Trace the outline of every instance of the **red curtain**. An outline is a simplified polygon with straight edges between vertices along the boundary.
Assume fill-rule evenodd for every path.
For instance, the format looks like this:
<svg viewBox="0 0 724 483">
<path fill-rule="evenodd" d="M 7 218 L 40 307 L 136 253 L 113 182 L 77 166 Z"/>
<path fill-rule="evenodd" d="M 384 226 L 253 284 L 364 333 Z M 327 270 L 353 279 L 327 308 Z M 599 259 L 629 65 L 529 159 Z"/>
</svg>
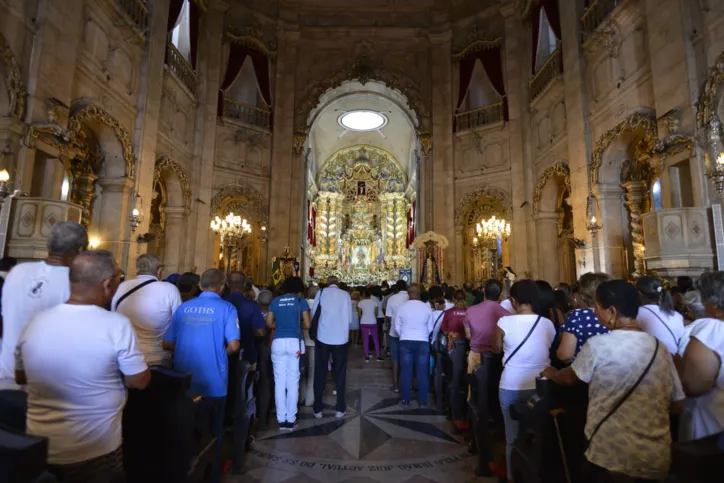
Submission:
<svg viewBox="0 0 724 483">
<path fill-rule="evenodd" d="M 191 64 L 194 70 L 196 70 L 197 60 L 197 50 L 201 12 L 194 0 L 189 0 L 190 14 L 189 12 L 190 30 L 190 50 Z"/>
<path fill-rule="evenodd" d="M 501 47 L 497 48 L 484 50 L 477 53 L 478 58 L 480 59 L 487 76 L 494 89 L 503 100 L 504 118 L 505 122 L 509 120 L 507 99 L 505 89 L 505 85 L 503 75 L 503 66 L 502 62 Z"/>
<path fill-rule="evenodd" d="M 407 231 L 406 248 L 409 248 L 414 241 L 416 237 L 415 221 L 416 211 L 416 201 L 413 201 L 411 209 L 407 212 Z"/>
<path fill-rule="evenodd" d="M 184 4 L 184 0 L 171 0 L 170 4 L 168 20 L 167 29 L 169 33 L 173 30 L 175 26 Z"/>
<path fill-rule="evenodd" d="M 269 61 L 268 57 L 261 52 L 249 48 L 247 51 L 252 60 L 260 92 L 264 101 L 270 109 L 270 128 L 273 127 L 273 114 L 271 93 L 270 74 Z"/>
<path fill-rule="evenodd" d="M 316 247 L 316 210 L 313 206 L 312 209 L 312 226 L 311 224 L 312 232 L 312 246 Z"/>
<path fill-rule="evenodd" d="M 459 92 L 458 102 L 456 111 L 460 109 L 464 100 L 470 85 L 477 55 L 470 55 L 460 60 Z"/>
<path fill-rule="evenodd" d="M 220 87 L 220 90 L 218 96 L 217 114 L 222 117 L 223 113 L 223 95 L 225 90 L 229 88 L 233 84 L 240 72 L 247 54 L 248 48 L 236 43 L 231 43 L 227 67 L 225 75 Z"/>
<path fill-rule="evenodd" d="M 220 117 L 223 113 L 223 91 L 227 90 L 234 82 L 239 74 L 247 55 L 251 58 L 254 68 L 260 93 L 265 103 L 272 109 L 271 98 L 269 64 L 269 60 L 267 56 L 260 52 L 237 43 L 232 42 L 230 48 L 227 70 L 220 88 L 217 111 Z M 270 129 L 273 125 L 273 111 L 270 114 Z"/>
</svg>

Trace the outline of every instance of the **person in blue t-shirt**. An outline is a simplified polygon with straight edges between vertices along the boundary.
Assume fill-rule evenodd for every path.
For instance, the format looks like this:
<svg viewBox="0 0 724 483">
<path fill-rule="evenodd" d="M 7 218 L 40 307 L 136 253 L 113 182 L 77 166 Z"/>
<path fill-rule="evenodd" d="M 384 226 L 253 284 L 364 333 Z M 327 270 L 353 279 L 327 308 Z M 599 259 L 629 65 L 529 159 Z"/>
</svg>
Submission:
<svg viewBox="0 0 724 483">
<path fill-rule="evenodd" d="M 241 340 L 241 358 L 251 364 L 251 369 L 254 370 L 257 363 L 257 351 L 254 342 L 255 335 L 263 335 L 264 331 L 266 327 L 264 318 L 258 305 L 254 300 L 249 298 L 244 294 L 247 283 L 247 277 L 241 272 L 230 272 L 228 279 L 228 284 L 229 292 L 223 299 L 234 305 L 237 311 Z"/>
<path fill-rule="evenodd" d="M 227 357 L 240 349 L 240 335 L 237 312 L 234 306 L 220 297 L 226 281 L 225 273 L 217 269 L 208 269 L 202 274 L 199 285 L 202 292 L 199 296 L 180 305 L 174 313 L 169 327 L 163 338 L 163 348 L 174 352 L 173 365 L 174 370 L 191 373 L 192 379 L 190 394 L 202 396 L 201 405 L 209 411 L 212 432 L 219 440 L 217 458 L 214 467 L 213 483 L 220 483 L 220 471 L 222 452 L 224 407 L 227 393 L 228 364 Z"/>
<path fill-rule="evenodd" d="M 272 301 L 266 319 L 267 327 L 275 329 L 272 342 L 271 355 L 275 384 L 275 399 L 277 419 L 281 430 L 294 430 L 296 426 L 296 421 L 300 374 L 299 359 L 304 350 L 303 330 L 310 327 L 310 311 L 307 301 L 299 295 L 304 292 L 304 285 L 299 277 L 289 277 L 283 284 L 281 290 L 283 294 Z"/>
</svg>

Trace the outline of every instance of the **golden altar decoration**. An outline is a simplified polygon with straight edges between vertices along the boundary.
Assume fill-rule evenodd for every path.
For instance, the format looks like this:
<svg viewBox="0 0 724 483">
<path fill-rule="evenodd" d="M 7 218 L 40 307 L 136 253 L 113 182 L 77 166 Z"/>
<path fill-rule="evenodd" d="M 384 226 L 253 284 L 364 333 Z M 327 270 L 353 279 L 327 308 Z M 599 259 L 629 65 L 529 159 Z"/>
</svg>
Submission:
<svg viewBox="0 0 724 483">
<path fill-rule="evenodd" d="M 417 265 L 420 283 L 428 286 L 438 284 L 444 282 L 444 251 L 449 245 L 448 239 L 444 236 L 431 231 L 429 231 L 417 237 L 416 237 L 411 246 L 417 251 Z"/>
<path fill-rule="evenodd" d="M 407 214 L 411 204 L 404 194 L 407 183 L 406 175 L 392 155 L 384 150 L 365 145 L 346 148 L 337 152 L 324 164 L 317 177 L 318 193 L 312 203 L 317 213 L 316 234 L 317 245 L 314 252 L 315 279 L 323 279 L 333 274 L 350 284 L 378 283 L 385 280 L 398 279 L 400 268 L 410 268 L 411 256 L 406 246 L 407 228 Z"/>
</svg>

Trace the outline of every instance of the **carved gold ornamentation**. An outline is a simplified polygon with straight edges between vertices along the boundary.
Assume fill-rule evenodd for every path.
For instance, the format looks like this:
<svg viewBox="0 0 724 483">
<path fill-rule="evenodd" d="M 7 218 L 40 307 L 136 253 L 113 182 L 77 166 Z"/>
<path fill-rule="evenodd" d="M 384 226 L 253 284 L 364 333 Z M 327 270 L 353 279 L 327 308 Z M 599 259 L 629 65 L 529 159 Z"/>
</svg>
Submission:
<svg viewBox="0 0 724 483">
<path fill-rule="evenodd" d="M 418 135 L 419 140 L 422 154 L 426 157 L 430 156 L 432 152 L 432 137 L 430 133 L 424 132 L 420 132 Z"/>
<path fill-rule="evenodd" d="M 638 113 L 633 113 L 601 136 L 594 147 L 589 175 L 591 185 L 598 184 L 599 172 L 604 154 L 612 142 L 623 133 L 640 130 L 644 131 L 644 138 L 641 140 L 650 146 L 649 152 L 651 152 L 658 138 L 658 132 L 655 119 L 646 114 Z"/>
<path fill-rule="evenodd" d="M 416 237 L 411 246 L 418 249 L 422 249 L 425 248 L 425 243 L 432 242 L 438 245 L 443 249 L 446 249 L 449 245 L 448 239 L 444 236 L 431 231 L 429 231 L 417 237 Z"/>
<path fill-rule="evenodd" d="M 294 154 L 298 156 L 303 154 L 304 150 L 304 145 L 307 137 L 306 133 L 295 133 L 293 137 L 293 143 L 292 150 Z"/>
<path fill-rule="evenodd" d="M 73 187 L 71 193 L 71 202 L 79 204 L 82 208 L 81 224 L 87 229 L 92 219 L 92 212 L 93 202 L 95 198 L 95 183 L 98 178 L 95 174 L 86 172 L 74 174 L 73 181 Z"/>
<path fill-rule="evenodd" d="M 21 71 L 11 49 L 2 33 L 0 33 L 0 58 L 5 63 L 7 72 L 5 82 L 9 96 L 9 102 L 10 113 L 16 116 L 19 120 L 23 120 L 25 114 L 27 93 L 21 75 Z"/>
<path fill-rule="evenodd" d="M 509 219 L 512 217 L 512 207 L 509 195 L 504 191 L 495 187 L 485 185 L 477 190 L 469 193 L 464 196 L 458 204 L 455 214 L 455 226 L 462 227 L 467 215 L 479 205 L 484 204 L 492 204 L 499 208 L 499 217 Z"/>
<path fill-rule="evenodd" d="M 422 123 L 422 119 L 430 116 L 420 91 L 419 86 L 415 81 L 401 73 L 390 71 L 374 63 L 366 53 L 360 53 L 356 59 L 348 66 L 329 75 L 320 75 L 321 79 L 313 82 L 305 88 L 305 94 L 299 97 L 303 100 L 296 107 L 297 118 L 296 127 L 301 131 L 305 126 L 310 113 L 319 105 L 320 97 L 328 90 L 338 87 L 345 81 L 356 80 L 363 84 L 373 80 L 385 84 L 388 88 L 399 91 L 406 98 L 408 107 L 416 113 L 418 122 Z"/>
<path fill-rule="evenodd" d="M 456 53 L 452 56 L 454 61 L 459 61 L 471 54 L 476 52 L 498 48 L 502 45 L 502 39 L 499 33 L 490 31 L 475 24 L 469 34 L 463 47 Z"/>
<path fill-rule="evenodd" d="M 162 179 L 162 171 L 166 169 L 173 171 L 178 178 L 181 185 L 184 199 L 184 205 L 186 210 L 190 210 L 191 206 L 191 190 L 187 172 L 183 166 L 166 155 L 162 155 L 157 158 L 154 168 L 154 183 Z"/>
<path fill-rule="evenodd" d="M 631 228 L 631 235 L 634 257 L 635 276 L 641 276 L 646 273 L 644 257 L 645 251 L 643 226 L 641 220 L 642 212 L 646 212 L 647 206 L 646 200 L 648 197 L 647 188 L 649 183 L 644 180 L 633 180 L 622 184 L 625 190 L 626 198 L 625 204 L 628 209 Z"/>
<path fill-rule="evenodd" d="M 591 45 L 594 50 L 605 50 L 611 58 L 618 58 L 621 42 L 621 38 L 616 28 L 612 25 L 605 25 L 607 26 L 602 26 L 588 33 L 588 38 L 593 41 Z"/>
<path fill-rule="evenodd" d="M 77 142 L 79 136 L 82 136 L 82 128 L 84 124 L 95 122 L 99 122 L 107 126 L 112 129 L 122 148 L 122 152 L 125 164 L 125 175 L 130 178 L 135 178 L 135 156 L 132 145 L 130 136 L 127 130 L 118 120 L 103 109 L 96 105 L 92 104 L 88 104 L 77 109 L 71 116 L 68 122 L 68 130 L 70 133 L 72 142 Z"/>
<path fill-rule="evenodd" d="M 724 50 L 718 56 L 713 66 L 710 70 L 707 80 L 699 96 L 699 100 L 697 108 L 697 124 L 700 128 L 709 123 L 712 117 L 716 112 L 718 104 L 718 93 L 724 78 Z"/>
<path fill-rule="evenodd" d="M 356 197 L 357 181 L 366 180 L 367 197 L 388 192 L 403 192 L 407 184 L 407 179 L 404 171 L 394 157 L 385 150 L 365 145 L 358 145 L 342 149 L 334 154 L 324 163 L 317 176 L 317 185 L 320 191 L 346 193 L 352 189 Z"/>
<path fill-rule="evenodd" d="M 571 189 L 570 170 L 566 163 L 562 161 L 558 161 L 543 171 L 540 176 L 534 192 L 533 201 L 533 209 L 534 213 L 538 213 L 543 188 L 544 188 L 549 179 L 554 176 L 559 176 L 563 178 L 565 187 L 570 193 Z"/>
<path fill-rule="evenodd" d="M 239 183 L 228 185 L 221 187 L 211 201 L 211 212 L 216 213 L 228 198 L 244 198 L 248 207 L 248 211 L 251 219 L 257 218 L 258 220 L 265 221 L 268 219 L 268 208 L 266 204 L 265 199 L 257 190 L 252 187 Z"/>
<path fill-rule="evenodd" d="M 227 32 L 227 37 L 231 42 L 238 43 L 249 48 L 260 52 L 269 58 L 274 59 L 277 53 L 273 46 L 266 43 L 262 31 L 255 25 L 239 29 L 232 29 Z"/>
</svg>

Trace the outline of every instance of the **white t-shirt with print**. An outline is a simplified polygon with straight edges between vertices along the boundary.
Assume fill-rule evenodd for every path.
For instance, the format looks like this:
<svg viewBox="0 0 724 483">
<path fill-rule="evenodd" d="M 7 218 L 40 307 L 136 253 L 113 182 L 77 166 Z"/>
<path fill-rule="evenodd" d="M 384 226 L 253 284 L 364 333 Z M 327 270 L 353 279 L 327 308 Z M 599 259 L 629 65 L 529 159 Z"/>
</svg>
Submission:
<svg viewBox="0 0 724 483">
<path fill-rule="evenodd" d="M 148 275 L 141 275 L 135 279 L 126 281 L 120 284 L 111 304 L 113 310 L 128 317 L 131 321 L 137 337 L 140 350 L 144 355 L 148 365 L 160 365 L 171 368 L 172 353 L 162 349 L 163 336 L 168 328 L 173 314 L 182 302 L 179 291 L 175 285 L 167 282 L 158 281 L 156 277 Z M 118 304 L 119 299 L 136 287 L 150 280 L 155 280 L 132 293 Z"/>
<path fill-rule="evenodd" d="M 512 314 L 516 314 L 516 312 L 512 305 L 512 303 L 510 299 L 507 298 L 500 302 L 501 306 L 507 311 Z"/>
<path fill-rule="evenodd" d="M 19 340 L 16 352 L 16 364 L 25 371 L 28 383 L 27 433 L 49 438 L 48 462 L 52 464 L 71 464 L 101 456 L 116 450 L 122 443 L 121 422 L 127 395 L 121 375 L 133 375 L 146 371 L 147 365 L 139 349 L 133 328 L 128 318 L 96 306 L 63 304 L 39 314 L 33 318 Z"/>
<path fill-rule="evenodd" d="M 718 377 L 712 390 L 702 396 L 687 399 L 686 410 L 681 419 L 683 431 L 680 437 L 682 441 L 695 440 L 719 433 L 724 431 L 724 321 L 716 319 L 699 319 L 686 328 L 694 326 L 690 333 L 690 338 L 695 338 L 718 355 L 720 362 Z"/>
<path fill-rule="evenodd" d="M 666 346 L 671 354 L 677 354 L 679 342 L 683 335 L 684 331 L 683 316 L 677 312 L 667 314 L 660 309 L 658 305 L 648 304 L 639 308 L 637 317 L 637 321 L 642 330 L 655 337 Z"/>
<path fill-rule="evenodd" d="M 3 286 L 2 295 L 3 336 L 0 351 L 0 389 L 19 388 L 14 382 L 15 361 L 14 356 L 15 348 L 19 338 L 28 323 L 33 316 L 42 311 L 66 302 L 70 296 L 69 267 L 47 265 L 44 261 L 19 264 L 12 269 L 8 275 Z"/>
<path fill-rule="evenodd" d="M 503 360 L 506 361 L 501 378 L 499 388 L 509 390 L 526 390 L 535 389 L 535 379 L 550 363 L 550 348 L 555 336 L 555 329 L 552 322 L 548 318 L 542 317 L 535 329 L 522 347 L 508 360 L 515 350 L 523 341 L 528 334 L 538 318 L 536 314 L 517 314 L 499 318 L 497 325 L 505 334 L 503 340 Z"/>
<path fill-rule="evenodd" d="M 375 309 L 379 309 L 379 304 L 377 300 L 374 300 L 371 298 L 367 299 L 364 299 L 359 302 L 358 306 L 362 312 L 362 316 L 360 322 L 363 325 L 376 325 L 377 319 L 375 313 Z"/>
<path fill-rule="evenodd" d="M 401 291 L 389 297 L 387 302 L 385 316 L 391 319 L 389 335 L 392 337 L 399 337 L 397 330 L 396 330 L 394 321 L 395 319 L 397 309 L 410 299 L 407 291 Z"/>
<path fill-rule="evenodd" d="M 670 464 L 670 448 L 671 444 L 669 415 L 671 402 L 683 400 L 685 395 L 671 356 L 661 343 L 656 357 L 648 373 L 624 403 L 602 424 L 590 443 L 586 456 L 589 461 L 610 471 L 625 474 L 635 478 L 662 479 L 667 475 Z M 607 334 L 596 335 L 586 342 L 571 367 L 581 381 L 589 383 L 589 403 L 585 433 L 589 439 L 598 424 L 633 386 L 650 362 L 656 342 L 654 337 L 642 331 L 615 330 Z"/>
</svg>

